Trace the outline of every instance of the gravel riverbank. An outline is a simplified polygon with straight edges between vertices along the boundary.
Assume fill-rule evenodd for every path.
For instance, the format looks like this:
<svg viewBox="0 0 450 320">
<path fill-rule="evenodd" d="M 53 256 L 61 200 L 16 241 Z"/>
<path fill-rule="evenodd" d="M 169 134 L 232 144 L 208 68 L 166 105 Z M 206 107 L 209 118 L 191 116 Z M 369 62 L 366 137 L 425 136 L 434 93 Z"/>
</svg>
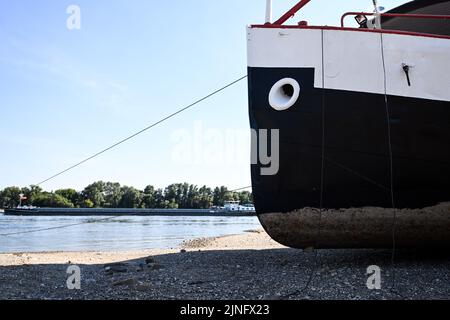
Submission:
<svg viewBox="0 0 450 320">
<path fill-rule="evenodd" d="M 168 250 L 152 250 L 117 252 L 60 252 L 0 254 L 0 299 L 450 299 L 450 255 L 446 252 L 398 251 L 395 260 L 395 285 L 392 291 L 393 270 L 390 250 L 328 250 L 306 251 L 286 248 L 272 240 L 261 230 L 254 230 L 243 234 L 216 238 L 196 239 L 184 243 L 181 248 Z M 381 290 L 369 290 L 366 285 L 367 279 L 367 268 L 370 264 L 381 267 Z M 68 275 L 66 271 L 70 265 L 78 265 L 81 271 L 81 290 L 68 290 L 66 282 Z"/>
</svg>

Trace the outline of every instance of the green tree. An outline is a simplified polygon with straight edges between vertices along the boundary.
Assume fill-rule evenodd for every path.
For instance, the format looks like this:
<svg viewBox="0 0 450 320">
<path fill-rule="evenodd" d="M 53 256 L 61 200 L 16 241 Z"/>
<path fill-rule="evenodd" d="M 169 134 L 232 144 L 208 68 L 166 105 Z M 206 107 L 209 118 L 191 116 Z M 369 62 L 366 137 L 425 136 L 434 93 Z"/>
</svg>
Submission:
<svg viewBox="0 0 450 320">
<path fill-rule="evenodd" d="M 243 191 L 238 193 L 240 203 L 243 204 L 248 204 L 253 202 L 252 196 L 251 192 L 247 191 Z"/>
<path fill-rule="evenodd" d="M 224 201 L 239 201 L 240 199 L 239 194 L 240 193 L 236 192 L 227 191 L 224 196 Z"/>
<path fill-rule="evenodd" d="M 103 181 L 99 181 L 91 184 L 86 187 L 85 188 L 82 192 L 83 199 L 86 200 L 88 199 L 92 201 L 94 207 L 103 207 L 105 200 L 104 194 L 105 188 L 105 184 Z"/>
<path fill-rule="evenodd" d="M 20 200 L 20 194 L 22 193 L 22 189 L 18 187 L 14 186 L 12 187 L 8 187 L 3 190 L 0 194 L 0 207 L 7 208 L 11 208 L 15 207 L 19 204 Z"/>
<path fill-rule="evenodd" d="M 119 207 L 120 202 L 123 195 L 123 192 L 119 183 L 107 182 L 104 186 L 104 206 L 106 207 L 115 208 Z"/>
<path fill-rule="evenodd" d="M 164 191 L 164 204 L 168 209 L 167 205 L 168 206 L 172 207 L 174 203 L 175 203 L 182 206 L 182 202 L 179 184 L 172 184 L 168 186 L 167 186 Z"/>
<path fill-rule="evenodd" d="M 36 206 L 43 207 L 50 207 L 69 208 L 73 208 L 74 206 L 72 202 L 59 194 L 53 193 L 43 193 L 39 195 L 34 199 L 34 203 Z"/>
<path fill-rule="evenodd" d="M 67 189 L 60 189 L 55 191 L 55 194 L 57 194 L 67 199 L 75 206 L 79 205 L 80 199 L 80 193 L 73 189 L 69 188 Z"/>
<path fill-rule="evenodd" d="M 133 187 L 124 186 L 121 188 L 122 196 L 118 206 L 121 208 L 137 208 L 141 206 L 142 199 L 141 192 Z"/>
<path fill-rule="evenodd" d="M 200 209 L 206 209 L 210 208 L 213 204 L 213 193 L 211 189 L 205 186 L 204 186 L 199 189 L 198 194 L 198 199 L 196 202 L 196 206 Z"/>
<path fill-rule="evenodd" d="M 205 186 L 199 188 L 195 185 L 187 183 L 175 183 L 168 186 L 164 189 L 159 188 L 155 190 L 153 186 L 149 185 L 142 191 L 132 187 L 125 186 L 121 187 L 119 183 L 98 181 L 87 186 L 81 193 L 71 188 L 57 190 L 53 193 L 43 192 L 42 188 L 32 185 L 28 187 L 21 188 L 17 187 L 8 187 L 0 192 L 0 207 L 16 207 L 19 203 L 19 196 L 22 192 L 28 199 L 24 203 L 38 206 L 71 207 L 75 206 L 88 208 L 95 207 L 150 208 L 183 208 L 204 209 L 209 208 L 213 205 L 219 206 L 223 206 L 225 200 L 237 200 L 244 204 L 252 202 L 252 195 L 249 191 L 236 192 L 232 192 L 223 186 L 212 189 Z"/>
<path fill-rule="evenodd" d="M 233 200 L 232 196 L 230 199 L 230 193 L 226 187 L 224 186 L 220 186 L 222 187 L 217 187 L 214 189 L 213 196 L 213 204 L 216 206 L 222 206 L 224 205 L 224 201 L 231 200 Z"/>
<path fill-rule="evenodd" d="M 145 188 L 142 195 L 142 203 L 143 207 L 148 208 L 155 208 L 157 207 L 157 203 L 156 194 L 154 187 L 151 185 L 149 185 L 145 187 Z"/>
<path fill-rule="evenodd" d="M 164 193 L 162 189 L 160 188 L 158 188 L 155 192 L 155 208 L 166 208 L 165 204 Z"/>
<path fill-rule="evenodd" d="M 173 200 L 163 200 L 161 204 L 160 208 L 165 209 L 178 209 L 179 207 L 177 203 L 172 199 Z"/>
<path fill-rule="evenodd" d="M 42 194 L 43 191 L 41 187 L 34 185 L 30 185 L 30 187 L 24 187 L 21 189 L 21 193 L 27 198 L 26 200 L 22 201 L 22 204 L 28 204 L 33 205 L 33 202 L 36 197 L 41 194 Z"/>
<path fill-rule="evenodd" d="M 92 208 L 94 207 L 94 203 L 89 199 L 85 199 L 82 203 L 82 207 L 87 208 Z"/>
</svg>

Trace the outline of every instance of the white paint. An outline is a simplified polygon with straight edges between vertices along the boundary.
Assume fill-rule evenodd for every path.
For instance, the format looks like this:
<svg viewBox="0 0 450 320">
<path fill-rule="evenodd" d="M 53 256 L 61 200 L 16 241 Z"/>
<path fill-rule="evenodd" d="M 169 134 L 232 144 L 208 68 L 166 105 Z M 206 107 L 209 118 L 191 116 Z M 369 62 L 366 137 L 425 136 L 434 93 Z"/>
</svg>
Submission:
<svg viewBox="0 0 450 320">
<path fill-rule="evenodd" d="M 265 22 L 267 23 L 271 23 L 272 21 L 272 0 L 266 0 L 266 17 Z"/>
<path fill-rule="evenodd" d="M 300 91 L 300 87 L 299 83 L 295 80 L 291 78 L 283 78 L 275 83 L 272 87 L 269 93 L 268 100 L 271 107 L 278 111 L 286 110 L 293 106 L 299 97 Z M 292 96 L 288 96 L 284 91 L 282 86 L 289 85 L 293 87 L 293 92 Z"/>
<path fill-rule="evenodd" d="M 321 30 L 309 30 L 306 32 L 297 32 L 299 30 L 270 28 L 248 28 L 248 66 L 253 67 L 310 67 L 315 68 L 315 75 L 314 84 L 317 88 L 322 86 L 321 75 L 322 71 L 321 66 Z"/>
<path fill-rule="evenodd" d="M 407 96 L 418 97 L 435 100 L 450 101 L 450 40 L 442 39 L 418 37 L 406 37 L 399 35 L 389 35 L 388 37 L 384 36 L 384 48 L 386 60 L 387 82 L 387 93 L 391 95 Z M 404 63 L 410 66 L 409 74 L 412 86 L 408 86 L 405 73 L 402 68 Z"/>
<path fill-rule="evenodd" d="M 380 37 L 378 33 L 356 32 L 334 32 L 331 30 L 324 30 L 324 39 L 323 43 L 325 68 L 324 87 L 330 89 L 358 91 L 359 92 L 384 93 L 384 86 L 383 69 L 381 55 Z"/>
<path fill-rule="evenodd" d="M 446 101 L 450 101 L 450 40 L 446 39 L 394 34 L 383 34 L 383 42 L 386 71 L 386 92 L 390 95 Z M 324 88 L 330 89 L 383 94 L 385 93 L 381 44 L 381 34 L 373 32 L 334 30 L 323 30 L 324 67 Z M 322 89 L 322 30 L 312 29 L 248 28 L 248 66 L 274 68 L 278 67 L 299 68 L 311 67 L 315 68 L 314 86 Z M 407 85 L 406 76 L 402 68 L 403 62 L 411 67 L 410 72 L 411 86 Z"/>
</svg>

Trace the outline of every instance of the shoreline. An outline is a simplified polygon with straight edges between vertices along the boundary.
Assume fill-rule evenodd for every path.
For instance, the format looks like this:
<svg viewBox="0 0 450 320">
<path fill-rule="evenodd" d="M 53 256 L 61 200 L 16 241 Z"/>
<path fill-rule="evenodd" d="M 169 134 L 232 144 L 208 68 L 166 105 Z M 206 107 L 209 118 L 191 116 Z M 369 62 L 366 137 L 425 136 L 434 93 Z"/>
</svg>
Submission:
<svg viewBox="0 0 450 320">
<path fill-rule="evenodd" d="M 396 291 L 391 290 L 392 272 L 391 251 L 378 249 L 300 250 L 285 247 L 275 242 L 263 230 L 258 229 L 239 234 L 208 238 L 199 238 L 186 241 L 175 249 L 158 249 L 100 252 L 92 251 L 78 252 L 0 253 L 0 299 L 102 300 L 107 299 L 132 300 L 162 300 L 182 299 L 186 300 L 313 299 L 347 299 L 368 300 L 395 299 L 449 299 L 450 255 L 444 252 L 434 255 L 428 252 L 410 251 L 400 251 L 396 252 L 395 281 Z M 382 290 L 368 290 L 367 285 L 367 267 L 376 264 L 382 271 Z M 81 289 L 71 290 L 67 288 L 68 267 L 79 266 L 81 278 Z"/>
<path fill-rule="evenodd" d="M 71 264 L 81 263 L 85 264 L 110 263 L 123 260 L 136 259 L 153 255 L 170 254 L 178 253 L 182 250 L 230 250 L 255 249 L 286 248 L 273 240 L 261 229 L 245 230 L 243 233 L 212 237 L 194 238 L 184 241 L 174 248 L 154 249 L 117 250 L 103 251 L 92 250 L 82 251 L 45 251 L 29 252 L 25 251 L 11 252 L 0 252 L 0 267 L 25 264 L 73 263 Z"/>
</svg>

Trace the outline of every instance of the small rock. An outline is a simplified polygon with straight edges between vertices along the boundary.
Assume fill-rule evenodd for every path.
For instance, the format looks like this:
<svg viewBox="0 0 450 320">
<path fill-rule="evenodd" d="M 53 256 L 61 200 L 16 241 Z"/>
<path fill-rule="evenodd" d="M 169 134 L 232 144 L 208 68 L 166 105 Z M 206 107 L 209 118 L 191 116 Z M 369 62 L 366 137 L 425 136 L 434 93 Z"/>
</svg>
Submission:
<svg viewBox="0 0 450 320">
<path fill-rule="evenodd" d="M 116 263 L 110 263 L 106 264 L 103 266 L 104 268 L 109 267 L 113 268 L 118 267 L 126 267 L 127 265 L 126 263 L 118 262 Z"/>
<path fill-rule="evenodd" d="M 136 267 L 135 271 L 138 272 L 144 271 L 142 270 L 144 269 L 140 266 Z"/>
<path fill-rule="evenodd" d="M 154 263 L 156 262 L 153 257 L 149 257 L 151 256 L 145 258 L 145 263 L 147 264 Z"/>
<path fill-rule="evenodd" d="M 160 264 L 156 263 L 151 263 L 147 265 L 148 268 L 152 270 L 158 270 L 162 268 L 162 266 Z"/>
<path fill-rule="evenodd" d="M 146 292 L 146 291 L 150 290 L 150 286 L 145 284 L 140 284 L 136 285 L 135 289 L 138 291 L 142 292 Z"/>
<path fill-rule="evenodd" d="M 120 273 L 127 272 L 127 265 L 123 263 L 113 263 L 111 264 L 105 264 L 104 266 L 104 270 L 108 273 L 115 273 L 113 272 Z"/>
<path fill-rule="evenodd" d="M 180 252 L 181 253 L 186 253 L 186 250 L 185 249 L 181 249 Z"/>
<path fill-rule="evenodd" d="M 113 282 L 112 286 L 132 286 L 136 285 L 137 282 L 135 278 L 129 278 L 127 279 L 119 280 L 115 282 Z"/>
</svg>

